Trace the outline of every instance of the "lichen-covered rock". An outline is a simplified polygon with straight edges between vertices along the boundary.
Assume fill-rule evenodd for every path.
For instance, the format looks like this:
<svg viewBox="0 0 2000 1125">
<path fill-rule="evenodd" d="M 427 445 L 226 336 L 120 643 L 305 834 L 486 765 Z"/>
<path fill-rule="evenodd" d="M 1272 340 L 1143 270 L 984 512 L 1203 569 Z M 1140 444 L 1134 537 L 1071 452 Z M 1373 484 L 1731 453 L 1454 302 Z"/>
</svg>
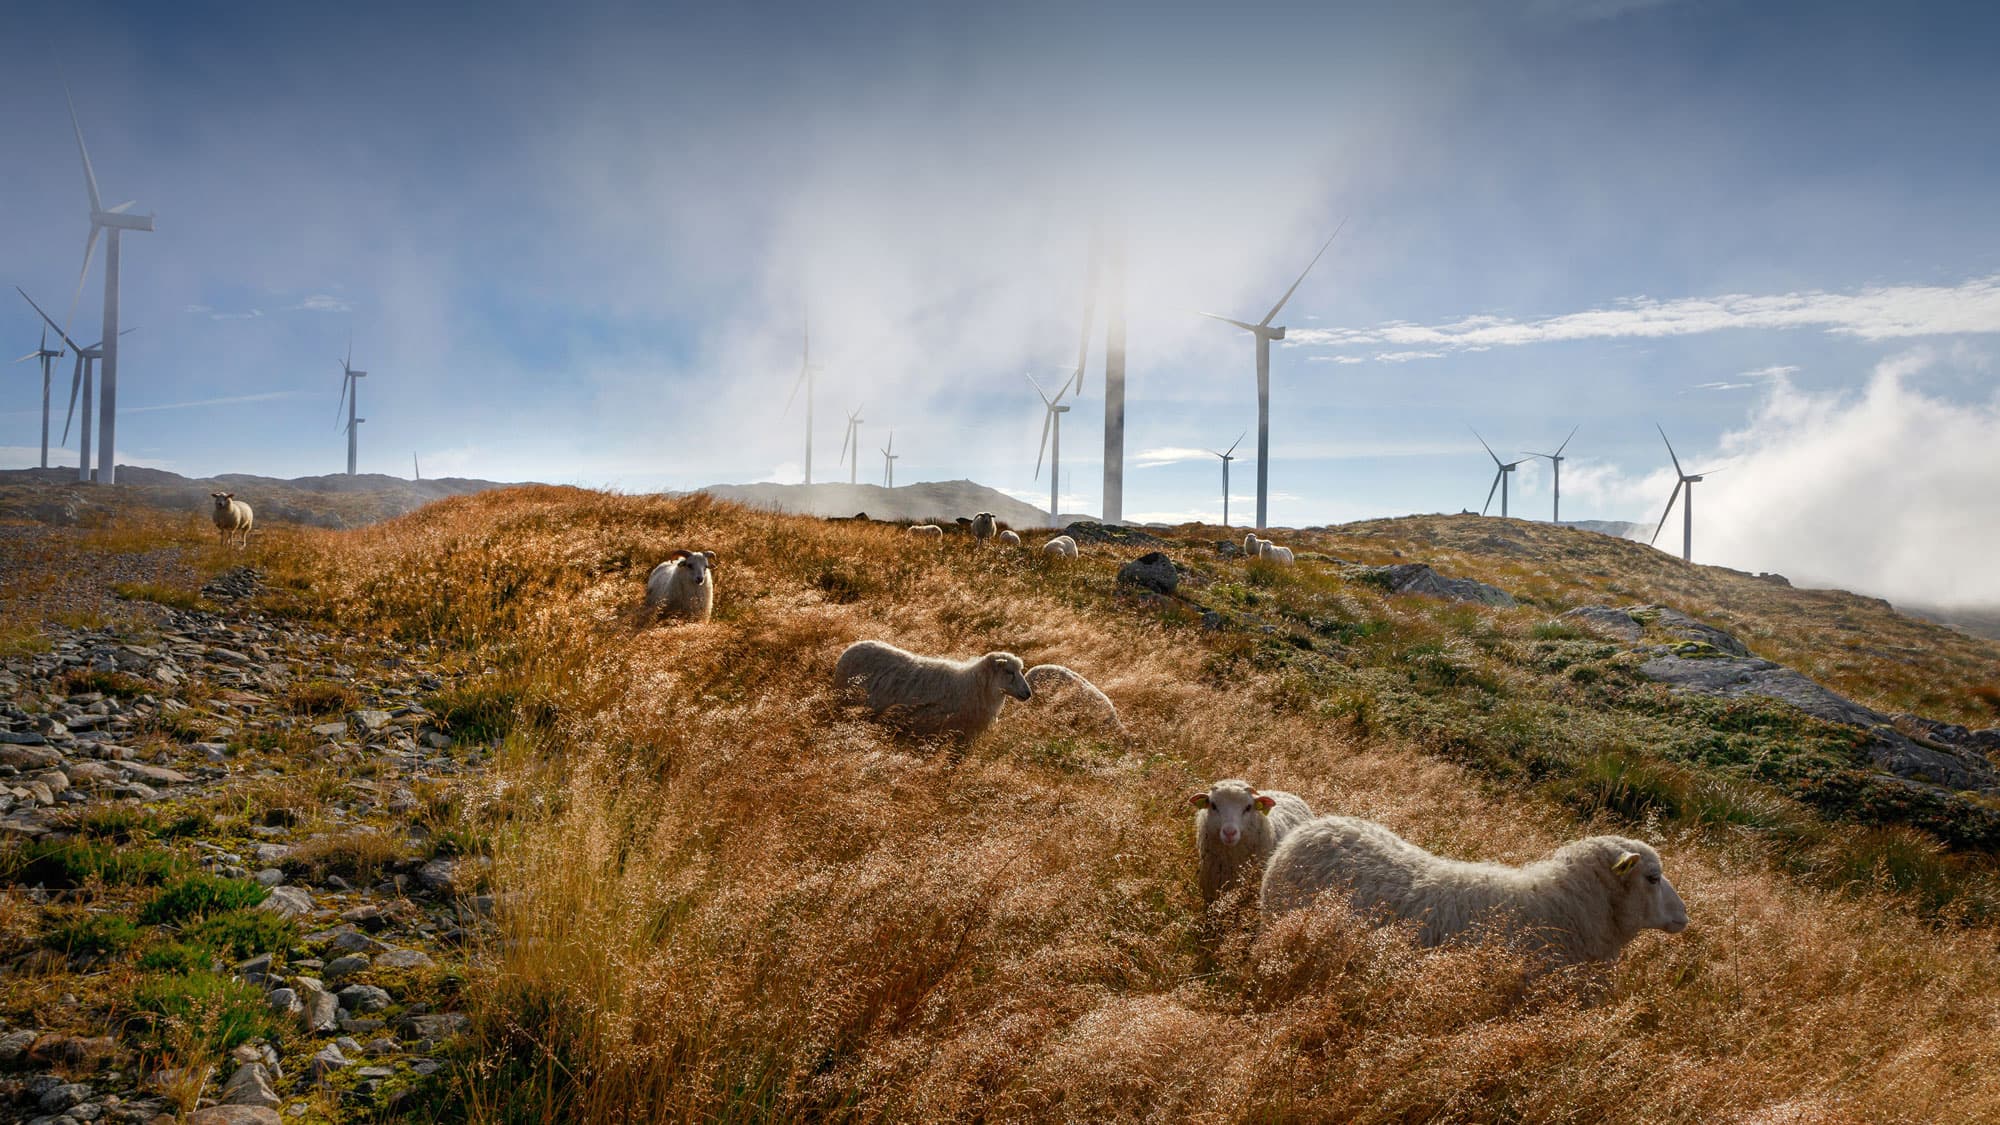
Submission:
<svg viewBox="0 0 2000 1125">
<path fill-rule="evenodd" d="M 1385 566 L 1364 566 L 1348 568 L 1348 575 L 1358 580 L 1380 585 L 1392 593 L 1425 595 L 1452 601 L 1477 603 L 1506 608 L 1514 607 L 1517 603 L 1511 594 L 1496 587 L 1471 579 L 1447 577 L 1439 574 L 1427 565 L 1419 563 L 1404 563 Z"/>
</svg>

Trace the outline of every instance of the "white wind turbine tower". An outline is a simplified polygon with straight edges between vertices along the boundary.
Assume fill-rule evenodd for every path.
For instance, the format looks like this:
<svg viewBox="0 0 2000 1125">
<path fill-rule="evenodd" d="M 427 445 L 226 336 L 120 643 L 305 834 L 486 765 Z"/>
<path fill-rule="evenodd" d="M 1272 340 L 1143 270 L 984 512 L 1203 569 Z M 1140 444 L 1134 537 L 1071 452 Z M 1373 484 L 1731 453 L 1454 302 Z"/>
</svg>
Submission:
<svg viewBox="0 0 2000 1125">
<path fill-rule="evenodd" d="M 840 460 L 850 464 L 850 485 L 857 483 L 859 450 L 858 441 L 858 427 L 866 420 L 860 417 L 860 406 L 848 414 L 846 431 Z"/>
<path fill-rule="evenodd" d="M 804 325 L 804 340 L 800 373 L 786 406 L 787 414 L 792 403 L 797 397 L 799 389 L 803 386 L 806 392 L 806 432 L 804 474 L 804 483 L 809 486 L 812 482 L 812 446 L 814 373 L 819 369 L 810 363 L 810 344 L 809 321 Z"/>
<path fill-rule="evenodd" d="M 1246 430 L 1229 448 L 1226 452 L 1211 452 L 1220 458 L 1222 464 L 1223 478 L 1223 513 L 1222 526 L 1229 527 L 1229 492 L 1230 462 L 1234 460 L 1233 453 L 1247 433 Z"/>
<path fill-rule="evenodd" d="M 1686 498 L 1683 504 L 1684 525 L 1683 548 L 1683 560 L 1691 562 L 1692 506 L 1693 484 L 1700 482 L 1717 470 L 1712 469 L 1700 474 L 1687 474 L 1680 466 L 1676 455 L 1662 428 L 1655 424 L 1667 446 L 1677 475 L 1677 483 L 1650 542 L 1656 542 L 1676 499 L 1680 497 L 1681 491 L 1685 486 Z"/>
<path fill-rule="evenodd" d="M 338 422 L 339 410 L 344 406 L 347 412 L 347 420 L 343 428 L 347 435 L 347 452 L 346 475 L 353 476 L 357 473 L 358 428 L 367 419 L 357 417 L 358 403 L 358 379 L 366 376 L 368 372 L 355 370 L 351 366 L 352 351 L 350 338 L 347 355 L 343 362 L 343 377 L 341 400 L 337 405 L 336 418 Z"/>
<path fill-rule="evenodd" d="M 40 468 L 47 469 L 48 465 L 52 362 L 68 353 L 63 348 L 51 349 L 47 347 L 48 326 L 44 324 L 37 349 L 18 358 L 16 363 L 39 358 L 42 372 L 42 398 L 40 444 Z"/>
<path fill-rule="evenodd" d="M 1286 328 L 1271 323 L 1282 309 L 1340 231 L 1343 220 L 1305 269 L 1261 321 L 1253 324 L 1210 313 L 1201 314 L 1228 323 L 1251 333 L 1255 340 L 1257 376 L 1259 441 L 1258 446 L 1257 501 L 1256 529 L 1262 530 L 1267 527 L 1268 468 L 1269 464 L 1269 374 L 1271 341 L 1285 339 Z"/>
<path fill-rule="evenodd" d="M 1560 477 L 1561 465 L 1564 460 L 1563 451 L 1580 427 L 1575 427 L 1554 453 L 1546 453 L 1527 451 L 1526 456 L 1548 458 L 1552 463 L 1554 497 L 1552 523 L 1560 524 Z"/>
<path fill-rule="evenodd" d="M 893 448 L 893 429 L 889 434 L 888 443 L 880 450 L 885 458 L 885 487 L 893 489 L 893 462 L 900 457 L 891 452 Z"/>
<path fill-rule="evenodd" d="M 1059 521 L 1060 415 L 1069 412 L 1071 407 L 1059 403 L 1068 386 L 1060 387 L 1055 400 L 1051 400 L 1030 375 L 1024 375 L 1045 404 L 1045 426 L 1038 452 L 1036 475 L 1038 479 L 1044 453 L 1048 455 L 1051 468 L 1051 503 L 1050 512 L 1053 526 Z"/>
<path fill-rule="evenodd" d="M 1524 461 L 1508 463 L 1502 462 L 1475 430 L 1474 434 L 1496 464 L 1496 475 L 1480 514 L 1485 515 L 1490 506 L 1495 490 L 1499 492 L 1502 504 L 1502 519 L 1508 515 L 1507 483 L 1511 475 Z"/>
<path fill-rule="evenodd" d="M 107 210 L 102 207 L 98 188 L 72 100 L 65 82 L 65 90 L 88 189 L 91 227 L 77 290 L 69 315 L 72 320 L 82 293 L 99 234 L 109 230 L 103 310 L 100 419 L 98 483 L 115 483 L 115 438 L 118 346 L 119 292 L 121 233 L 126 230 L 151 232 L 154 228 L 154 216 L 132 216 L 123 213 L 134 204 L 129 201 Z"/>
<path fill-rule="evenodd" d="M 93 480 L 91 464 L 93 385 L 94 366 L 105 354 L 102 341 L 87 347 L 79 345 L 17 286 L 18 290 L 48 326 L 55 327 L 60 338 L 75 357 L 69 405 L 62 440 L 67 440 L 71 422 L 76 418 L 79 390 L 82 397 L 78 474 L 79 483 Z M 121 334 L 128 334 L 135 329 L 125 329 Z"/>
</svg>

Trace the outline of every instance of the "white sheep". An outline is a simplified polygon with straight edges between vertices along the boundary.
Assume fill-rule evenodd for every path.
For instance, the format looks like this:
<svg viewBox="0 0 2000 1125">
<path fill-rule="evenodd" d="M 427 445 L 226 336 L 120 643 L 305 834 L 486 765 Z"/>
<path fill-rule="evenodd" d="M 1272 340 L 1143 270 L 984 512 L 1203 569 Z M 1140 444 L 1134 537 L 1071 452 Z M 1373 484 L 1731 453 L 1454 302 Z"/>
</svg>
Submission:
<svg viewBox="0 0 2000 1125">
<path fill-rule="evenodd" d="M 914 538 L 921 540 L 931 540 L 941 543 L 944 533 L 942 526 L 932 524 L 914 525 L 908 528 L 909 534 Z"/>
<path fill-rule="evenodd" d="M 1262 539 L 1254 531 L 1246 533 L 1243 544 L 1243 554 L 1248 558 L 1256 558 L 1261 557 L 1263 545 L 1267 545 L 1269 541 Z"/>
<path fill-rule="evenodd" d="M 647 581 L 647 605 L 661 615 L 683 617 L 696 622 L 706 622 L 711 615 L 715 584 L 712 577 L 715 558 L 714 552 L 693 552 L 681 549 L 671 552 L 667 559 L 654 568 Z"/>
<path fill-rule="evenodd" d="M 1075 540 L 1071 536 L 1064 534 L 1055 537 L 1045 543 L 1041 552 L 1046 556 L 1059 557 L 1073 559 L 1078 557 L 1078 547 Z"/>
<path fill-rule="evenodd" d="M 210 494 L 214 503 L 212 518 L 223 544 L 227 546 L 239 531 L 241 535 L 239 546 L 247 547 L 247 541 L 252 529 L 254 515 L 251 506 L 245 502 L 234 499 L 233 493 L 215 492 Z"/>
<path fill-rule="evenodd" d="M 1039 698 L 1045 698 L 1060 706 L 1066 698 L 1072 700 L 1106 730 L 1116 732 L 1124 730 L 1115 706 L 1102 691 L 1082 675 L 1063 665 L 1045 664 L 1026 669 L 1025 679 Z"/>
<path fill-rule="evenodd" d="M 1304 905 L 1323 890 L 1340 887 L 1358 912 L 1420 923 L 1419 941 L 1429 948 L 1476 929 L 1499 927 L 1554 964 L 1613 961 L 1628 942 L 1648 928 L 1679 934 L 1689 923 L 1685 905 L 1664 875 L 1659 855 L 1644 842 L 1616 836 L 1597 836 L 1566 844 L 1550 858 L 1521 867 L 1460 861 L 1436 856 L 1373 822 L 1346 816 L 1323 816 L 1291 831 L 1268 863 L 1261 888 L 1263 911 L 1272 915 Z"/>
<path fill-rule="evenodd" d="M 1022 701 L 1032 699 L 1033 691 L 1024 675 L 1024 661 L 1010 653 L 996 651 L 964 661 L 918 655 L 881 641 L 865 640 L 851 644 L 839 656 L 833 676 L 837 690 L 864 692 L 866 704 L 880 719 L 917 736 L 948 734 L 963 742 L 971 742 L 996 720 L 1009 696 Z"/>
<path fill-rule="evenodd" d="M 1249 559 L 1262 558 L 1281 565 L 1294 565 L 1294 554 L 1290 548 L 1279 546 L 1270 540 L 1261 538 L 1253 532 L 1246 534 L 1243 552 Z"/>
<path fill-rule="evenodd" d="M 1211 903 L 1245 874 L 1247 869 L 1265 864 L 1286 836 L 1313 817 L 1309 805 L 1301 798 L 1288 792 L 1272 790 L 1260 791 L 1241 779 L 1217 780 L 1209 789 L 1191 794 L 1188 803 L 1196 809 L 1195 826 L 1201 892 L 1205 903 Z"/>
<path fill-rule="evenodd" d="M 982 546 L 986 540 L 994 538 L 998 534 L 997 520 L 991 512 L 980 512 L 970 519 L 969 528 L 976 547 Z"/>
<path fill-rule="evenodd" d="M 998 538 L 999 544 L 1011 546 L 1020 546 L 1022 542 L 1021 537 L 1014 530 L 1009 529 L 1000 531 Z"/>
</svg>

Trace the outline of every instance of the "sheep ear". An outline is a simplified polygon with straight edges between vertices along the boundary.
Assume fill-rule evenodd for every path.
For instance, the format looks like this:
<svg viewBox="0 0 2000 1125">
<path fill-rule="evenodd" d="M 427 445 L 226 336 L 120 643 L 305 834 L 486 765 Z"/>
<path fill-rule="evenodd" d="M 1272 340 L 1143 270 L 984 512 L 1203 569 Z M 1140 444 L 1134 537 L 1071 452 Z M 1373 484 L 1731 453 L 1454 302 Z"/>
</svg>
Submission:
<svg viewBox="0 0 2000 1125">
<path fill-rule="evenodd" d="M 1270 811 L 1275 805 L 1275 799 L 1267 795 L 1259 795 L 1254 798 L 1254 805 L 1259 809 L 1260 813 L 1268 815 Z"/>
<path fill-rule="evenodd" d="M 1632 870 L 1640 858 L 1638 853 L 1628 851 L 1622 853 L 1612 866 L 1613 873 L 1623 875 Z"/>
<path fill-rule="evenodd" d="M 1204 791 L 1195 793 L 1189 797 L 1188 804 L 1197 809 L 1207 809 L 1211 806 L 1208 793 Z"/>
<path fill-rule="evenodd" d="M 712 551 L 706 551 L 701 553 L 707 560 L 710 567 L 714 566 L 716 559 L 716 554 Z"/>
</svg>

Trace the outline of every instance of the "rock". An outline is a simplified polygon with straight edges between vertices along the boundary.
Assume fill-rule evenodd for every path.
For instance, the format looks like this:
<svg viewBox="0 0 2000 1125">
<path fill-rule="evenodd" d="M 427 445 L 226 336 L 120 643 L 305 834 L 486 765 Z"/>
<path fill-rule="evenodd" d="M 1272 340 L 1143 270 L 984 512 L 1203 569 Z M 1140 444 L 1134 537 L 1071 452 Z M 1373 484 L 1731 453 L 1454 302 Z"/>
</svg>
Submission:
<svg viewBox="0 0 2000 1125">
<path fill-rule="evenodd" d="M 94 785 L 116 781 L 119 775 L 113 767 L 100 762 L 87 760 L 64 764 L 63 770 L 67 773 L 70 783 L 79 786 Z"/>
<path fill-rule="evenodd" d="M 1415 594 L 1437 597 L 1452 601 L 1480 603 L 1509 609 L 1517 604 L 1512 596 L 1499 588 L 1469 579 L 1444 577 L 1426 565 L 1417 563 L 1404 563 L 1385 566 L 1350 567 L 1346 573 L 1358 580 L 1375 583 L 1396 594 Z"/>
<path fill-rule="evenodd" d="M 393 1002 L 390 994 L 380 987 L 362 984 L 352 984 L 344 988 L 337 994 L 340 1005 L 351 1012 L 364 1013 L 380 1011 L 385 1009 Z"/>
<path fill-rule="evenodd" d="M 1172 595 L 1180 582 L 1178 568 L 1164 553 L 1155 551 L 1125 563 L 1117 574 L 1117 583 L 1134 585 L 1163 594 Z"/>
<path fill-rule="evenodd" d="M 64 1083 L 49 1089 L 40 1096 L 37 1103 L 45 1113 L 55 1114 L 60 1113 L 89 1099 L 93 1092 L 92 1087 L 86 1084 L 76 1083 Z"/>
<path fill-rule="evenodd" d="M 329 1031 L 335 1028 L 338 1016 L 338 1002 L 334 994 L 325 990 L 323 983 L 317 978 L 301 976 L 294 978 L 293 983 L 302 1006 L 300 1016 L 302 1024 L 306 1031 L 313 1033 Z"/>
<path fill-rule="evenodd" d="M 219 1105 L 198 1110 L 182 1119 L 188 1125 L 282 1125 L 283 1119 L 274 1108 L 250 1105 Z"/>
<path fill-rule="evenodd" d="M 1226 559 L 1240 558 L 1244 552 L 1239 542 L 1231 540 L 1215 541 L 1215 548 L 1219 556 Z"/>
<path fill-rule="evenodd" d="M 0 745 L 0 763 L 21 771 L 36 771 L 59 767 L 63 761 L 62 753 L 44 746 Z"/>
<path fill-rule="evenodd" d="M 1069 535 L 1080 544 L 1089 542 L 1108 543 L 1135 546 L 1151 546 L 1163 544 L 1163 540 L 1145 531 L 1127 526 L 1100 523 L 1095 521 L 1077 521 L 1065 527 L 1062 532 Z"/>
<path fill-rule="evenodd" d="M 333 934 L 326 943 L 331 951 L 344 954 L 367 953 L 365 954 L 385 953 L 393 949 L 389 945 L 358 931 L 350 929 L 343 929 Z"/>
<path fill-rule="evenodd" d="M 407 949 L 393 949 L 375 957 L 373 967 L 380 969 L 404 969 L 427 968 L 434 965 L 434 960 L 427 954 L 419 950 Z"/>
<path fill-rule="evenodd" d="M 189 777 L 175 770 L 134 761 L 120 761 L 117 765 L 118 769 L 129 778 L 136 777 L 143 781 L 163 785 L 182 784 L 192 781 Z"/>
<path fill-rule="evenodd" d="M 0 1065 L 12 1065 L 23 1057 L 40 1036 L 41 1032 L 31 1029 L 23 1029 L 10 1032 L 0 1037 Z"/>
<path fill-rule="evenodd" d="M 1648 605 L 1627 608 L 1627 612 L 1633 619 L 1678 637 L 1694 645 L 1732 656 L 1747 657 L 1751 655 L 1747 647 L 1733 635 L 1717 627 L 1708 625 L 1669 607 Z M 1682 655 L 1696 655 L 1693 651 Z"/>
<path fill-rule="evenodd" d="M 367 969 L 370 965 L 370 958 L 364 954 L 352 954 L 340 957 L 328 963 L 322 971 L 326 980 L 336 981 Z"/>
<path fill-rule="evenodd" d="M 225 1084 L 220 1100 L 224 1105 L 239 1106 L 258 1106 L 274 1109 L 280 1105 L 281 1101 L 272 1089 L 268 1072 L 262 1062 L 249 1062 L 238 1067 Z"/>
<path fill-rule="evenodd" d="M 1638 641 L 1644 634 L 1644 627 L 1625 610 L 1599 605 L 1592 605 L 1575 608 L 1561 615 L 1561 619 L 1578 623 L 1610 638 L 1625 641 Z"/>
<path fill-rule="evenodd" d="M 281 862 L 291 854 L 293 849 L 289 846 L 279 844 L 264 843 L 253 846 L 252 853 L 258 862 L 266 864 L 276 864 Z"/>
<path fill-rule="evenodd" d="M 266 888 L 275 888 L 282 884 L 286 876 L 282 870 L 275 868 L 264 868 L 253 873 L 254 880 Z"/>
<path fill-rule="evenodd" d="M 402 1020 L 403 1025 L 415 1036 L 436 1041 L 442 1041 L 469 1029 L 470 1019 L 461 1013 L 448 1012 L 411 1015 Z"/>
<path fill-rule="evenodd" d="M 337 1044 L 328 1044 L 312 1057 L 307 1064 L 307 1073 L 316 1080 L 324 1080 L 326 1076 L 349 1065 L 349 1061 L 342 1052 Z"/>
<path fill-rule="evenodd" d="M 438 894 L 452 894 L 456 889 L 456 863 L 448 859 L 434 859 L 421 867 L 416 873 L 416 878 L 419 884 L 426 889 Z"/>
<path fill-rule="evenodd" d="M 344 722 L 317 724 L 310 728 L 311 732 L 318 737 L 330 739 L 340 737 L 348 733 L 348 724 Z"/>
<path fill-rule="evenodd" d="M 267 1003 L 273 1011 L 282 1016 L 298 1016 L 303 1013 L 304 1007 L 298 992 L 291 987 L 280 987 L 267 992 Z"/>
<path fill-rule="evenodd" d="M 311 897 L 304 889 L 294 886 L 272 886 L 268 897 L 256 908 L 289 917 L 299 917 L 309 913 L 313 908 Z"/>
<path fill-rule="evenodd" d="M 368 733 L 375 733 L 389 725 L 393 717 L 389 712 L 380 710 L 358 710 L 348 714 L 349 721 Z"/>
</svg>

